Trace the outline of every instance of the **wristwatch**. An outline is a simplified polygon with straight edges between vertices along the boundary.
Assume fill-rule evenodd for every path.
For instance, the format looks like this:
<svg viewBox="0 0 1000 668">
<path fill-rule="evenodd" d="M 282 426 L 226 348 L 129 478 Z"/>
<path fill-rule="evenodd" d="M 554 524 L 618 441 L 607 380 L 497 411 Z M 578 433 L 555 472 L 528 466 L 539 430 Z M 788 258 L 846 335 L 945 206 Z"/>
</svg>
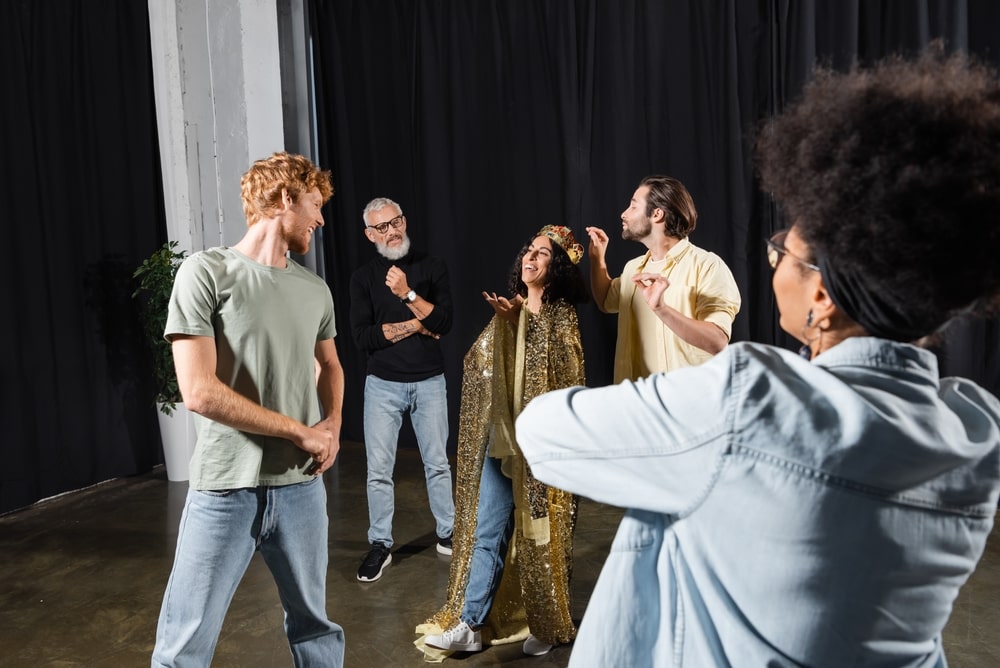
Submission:
<svg viewBox="0 0 1000 668">
<path fill-rule="evenodd" d="M 406 294 L 401 300 L 402 303 L 411 303 L 415 301 L 417 297 L 417 295 L 415 291 L 411 289 Z"/>
</svg>

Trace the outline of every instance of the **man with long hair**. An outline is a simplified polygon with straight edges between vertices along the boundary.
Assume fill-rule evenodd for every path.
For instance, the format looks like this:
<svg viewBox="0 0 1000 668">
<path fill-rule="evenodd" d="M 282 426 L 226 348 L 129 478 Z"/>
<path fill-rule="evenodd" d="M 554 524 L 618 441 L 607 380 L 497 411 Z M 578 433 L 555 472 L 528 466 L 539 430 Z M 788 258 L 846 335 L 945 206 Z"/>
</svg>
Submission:
<svg viewBox="0 0 1000 668">
<path fill-rule="evenodd" d="M 730 270 L 719 256 L 695 246 L 687 238 L 696 227 L 697 213 L 691 195 L 681 182 L 669 176 L 651 175 L 641 180 L 621 218 L 623 239 L 640 242 L 648 249 L 645 254 L 629 261 L 618 278 L 611 279 L 605 258 L 609 237 L 601 228 L 588 226 L 591 287 L 596 304 L 602 312 L 619 314 L 614 367 L 614 381 L 639 378 L 653 373 L 703 363 L 727 346 L 731 335 L 732 324 L 741 304 L 740 294 Z"/>
</svg>

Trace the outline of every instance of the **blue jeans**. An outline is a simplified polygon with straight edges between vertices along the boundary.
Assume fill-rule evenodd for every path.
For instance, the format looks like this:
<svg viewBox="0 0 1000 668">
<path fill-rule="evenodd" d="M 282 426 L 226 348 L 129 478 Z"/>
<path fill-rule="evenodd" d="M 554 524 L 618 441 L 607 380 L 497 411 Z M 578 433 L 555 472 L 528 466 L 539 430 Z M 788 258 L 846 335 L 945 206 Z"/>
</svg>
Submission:
<svg viewBox="0 0 1000 668">
<path fill-rule="evenodd" d="M 151 666 L 206 667 L 211 663 L 223 620 L 236 589 L 255 551 L 259 549 L 276 583 L 285 614 L 284 625 L 295 667 L 343 666 L 345 643 L 343 628 L 326 618 L 326 576 L 328 563 L 326 493 L 321 477 L 304 483 L 278 487 L 263 487 L 215 491 L 189 490 L 180 524 L 174 564 L 165 592 L 158 624 Z"/>
<path fill-rule="evenodd" d="M 448 435 L 448 418 L 445 379 L 442 374 L 419 382 L 407 383 L 387 381 L 372 375 L 366 377 L 364 401 L 364 427 L 367 462 L 367 490 L 370 524 L 368 535 L 369 543 L 379 542 L 391 547 L 394 506 L 394 485 L 392 477 L 395 464 L 398 436 L 404 413 L 409 412 L 424 466 L 430 509 L 435 519 L 437 537 L 446 538 L 452 535 L 454 519 L 451 472 L 446 450 Z"/>
<path fill-rule="evenodd" d="M 503 571 L 508 545 L 514 530 L 514 505 L 512 481 L 501 473 L 501 460 L 486 455 L 480 481 L 476 533 L 464 603 L 460 619 L 474 628 L 482 625 L 490 611 Z"/>
</svg>

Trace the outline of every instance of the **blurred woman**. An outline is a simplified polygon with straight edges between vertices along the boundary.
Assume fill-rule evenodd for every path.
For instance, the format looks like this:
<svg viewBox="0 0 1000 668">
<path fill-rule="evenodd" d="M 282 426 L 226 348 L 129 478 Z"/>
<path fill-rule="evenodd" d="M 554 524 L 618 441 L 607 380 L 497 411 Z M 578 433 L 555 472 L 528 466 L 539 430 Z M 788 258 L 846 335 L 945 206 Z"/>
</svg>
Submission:
<svg viewBox="0 0 1000 668">
<path fill-rule="evenodd" d="M 588 298 L 578 264 L 584 251 L 568 227 L 544 226 L 518 254 L 510 274 L 511 299 L 483 292 L 483 296 L 496 314 L 465 356 L 459 427 L 454 548 L 446 605 L 416 632 L 427 634 L 415 644 L 432 657 L 455 651 L 480 651 L 484 641 L 496 644 L 524 640 L 524 652 L 530 655 L 546 654 L 556 644 L 569 642 L 577 633 L 570 614 L 569 586 L 572 558 L 572 534 L 576 518 L 577 497 L 537 481 L 526 466 L 514 436 L 513 422 L 524 406 L 543 392 L 584 383 L 584 362 L 575 304 Z"/>
<path fill-rule="evenodd" d="M 768 125 L 758 147 L 764 189 L 771 192 L 793 224 L 767 241 L 781 328 L 802 342 L 801 355 L 752 342 L 731 345 L 706 364 L 608 388 L 562 390 L 535 399 L 517 421 L 517 438 L 536 477 L 551 485 L 632 510 L 622 523 L 585 615 L 570 666 L 944 666 L 941 636 L 959 589 L 973 571 L 993 525 L 1000 487 L 1000 401 L 970 380 L 939 377 L 936 357 L 919 344 L 958 314 L 990 311 L 1000 296 L 1000 92 L 995 74 L 958 56 L 945 58 L 932 51 L 913 64 L 891 59 L 870 70 L 818 74 L 799 105 Z"/>
</svg>

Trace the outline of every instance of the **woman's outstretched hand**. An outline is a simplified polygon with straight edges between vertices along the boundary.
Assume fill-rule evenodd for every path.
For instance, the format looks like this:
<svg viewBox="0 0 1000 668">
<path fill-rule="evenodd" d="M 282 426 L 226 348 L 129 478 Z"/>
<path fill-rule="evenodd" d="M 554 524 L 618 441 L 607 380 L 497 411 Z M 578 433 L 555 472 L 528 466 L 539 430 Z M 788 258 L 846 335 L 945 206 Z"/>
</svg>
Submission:
<svg viewBox="0 0 1000 668">
<path fill-rule="evenodd" d="M 484 291 L 482 295 L 487 302 L 493 309 L 497 315 L 511 323 L 516 324 L 518 320 L 521 306 L 523 299 L 520 295 L 516 295 L 513 299 L 508 299 L 504 297 L 495 295 L 497 293 L 488 293 Z"/>
</svg>

